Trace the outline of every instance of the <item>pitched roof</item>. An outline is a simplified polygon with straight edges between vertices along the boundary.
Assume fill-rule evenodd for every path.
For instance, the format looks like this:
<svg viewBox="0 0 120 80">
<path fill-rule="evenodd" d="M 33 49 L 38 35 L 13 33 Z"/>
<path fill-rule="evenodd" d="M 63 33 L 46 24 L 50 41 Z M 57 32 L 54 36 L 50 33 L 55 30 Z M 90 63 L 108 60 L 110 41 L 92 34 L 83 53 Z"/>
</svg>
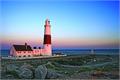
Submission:
<svg viewBox="0 0 120 80">
<path fill-rule="evenodd" d="M 13 45 L 13 47 L 14 47 L 16 51 L 32 51 L 32 49 L 30 45 L 25 46 L 27 45 Z"/>
</svg>

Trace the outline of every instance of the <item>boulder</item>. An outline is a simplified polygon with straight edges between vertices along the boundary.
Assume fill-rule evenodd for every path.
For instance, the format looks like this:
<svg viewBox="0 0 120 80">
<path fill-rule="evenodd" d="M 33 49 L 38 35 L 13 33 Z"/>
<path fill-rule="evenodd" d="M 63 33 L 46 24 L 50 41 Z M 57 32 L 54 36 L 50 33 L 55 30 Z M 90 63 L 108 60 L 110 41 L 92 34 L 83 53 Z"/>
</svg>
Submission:
<svg viewBox="0 0 120 80">
<path fill-rule="evenodd" d="M 42 65 L 38 66 L 35 70 L 35 78 L 38 79 L 45 79 L 47 73 L 47 69 L 45 65 Z"/>
<path fill-rule="evenodd" d="M 33 78 L 33 73 L 30 69 L 21 67 L 19 70 L 18 75 L 20 78 L 25 79 L 29 79 Z"/>
<path fill-rule="evenodd" d="M 32 70 L 35 68 L 31 65 L 26 63 L 25 63 L 20 67 L 22 68 L 26 68 Z"/>
<path fill-rule="evenodd" d="M 13 64 L 10 64 L 6 66 L 6 72 L 5 70 L 6 76 L 6 78 L 12 79 L 13 78 L 18 78 L 19 67 Z"/>
<path fill-rule="evenodd" d="M 7 65 L 6 70 L 7 72 L 16 71 L 19 69 L 16 65 L 12 64 L 8 64 L 10 65 Z"/>
<path fill-rule="evenodd" d="M 62 77 L 62 75 L 52 70 L 48 70 L 47 72 L 46 79 L 54 79 Z"/>
</svg>

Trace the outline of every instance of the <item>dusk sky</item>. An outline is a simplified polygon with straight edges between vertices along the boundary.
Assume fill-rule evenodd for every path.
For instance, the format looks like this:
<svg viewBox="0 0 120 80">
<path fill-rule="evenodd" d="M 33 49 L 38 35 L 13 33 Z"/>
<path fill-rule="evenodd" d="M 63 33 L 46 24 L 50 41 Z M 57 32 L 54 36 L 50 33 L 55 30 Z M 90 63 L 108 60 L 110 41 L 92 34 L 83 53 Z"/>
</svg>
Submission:
<svg viewBox="0 0 120 80">
<path fill-rule="evenodd" d="M 5 1 L 1 1 L 1 11 L 0 28 L 1 32 L 0 33 L 1 42 L 0 43 L 2 49 L 9 49 L 12 44 L 23 44 L 26 42 L 31 45 L 34 46 L 43 46 L 44 28 L 44 26 L 46 18 L 47 18 L 51 21 L 52 41 L 53 48 L 118 48 L 119 42 L 119 14 L 119 2 L 117 1 L 68 1 L 46 1 L 48 0 L 43 1 L 29 0 L 31 1 L 26 0 L 18 1 L 11 1 L 7 0 Z"/>
</svg>

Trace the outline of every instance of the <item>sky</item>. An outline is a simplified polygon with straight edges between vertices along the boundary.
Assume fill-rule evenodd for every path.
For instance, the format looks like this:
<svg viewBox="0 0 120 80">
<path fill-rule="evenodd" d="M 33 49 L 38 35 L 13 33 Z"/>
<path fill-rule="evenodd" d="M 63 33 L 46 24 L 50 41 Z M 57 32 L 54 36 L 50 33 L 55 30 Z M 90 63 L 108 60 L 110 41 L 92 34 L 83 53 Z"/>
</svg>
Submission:
<svg viewBox="0 0 120 80">
<path fill-rule="evenodd" d="M 77 1 L 72 0 L 60 1 L 44 0 L 46 1 L 30 0 L 31 1 L 25 0 L 17 0 L 19 1 L 11 0 L 2 0 L 0 3 L 1 12 L 0 27 L 0 36 L 1 40 L 0 44 L 2 49 L 8 49 L 14 44 L 23 44 L 26 42 L 32 46 L 43 46 L 44 28 L 45 20 L 48 18 L 50 20 L 51 24 L 52 47 L 55 48 L 118 48 L 119 46 L 119 2 L 117 1 L 83 1 L 75 0 Z"/>
</svg>

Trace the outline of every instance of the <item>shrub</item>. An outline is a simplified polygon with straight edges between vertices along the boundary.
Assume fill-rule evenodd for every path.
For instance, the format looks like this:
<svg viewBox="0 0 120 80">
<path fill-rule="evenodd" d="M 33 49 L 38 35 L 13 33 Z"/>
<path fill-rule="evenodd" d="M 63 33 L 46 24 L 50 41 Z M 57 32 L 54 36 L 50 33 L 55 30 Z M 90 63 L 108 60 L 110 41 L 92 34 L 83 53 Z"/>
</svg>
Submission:
<svg viewBox="0 0 120 80">
<path fill-rule="evenodd" d="M 7 74 L 13 75 L 15 78 L 19 78 L 19 77 L 16 71 L 6 71 L 6 75 Z"/>
</svg>

